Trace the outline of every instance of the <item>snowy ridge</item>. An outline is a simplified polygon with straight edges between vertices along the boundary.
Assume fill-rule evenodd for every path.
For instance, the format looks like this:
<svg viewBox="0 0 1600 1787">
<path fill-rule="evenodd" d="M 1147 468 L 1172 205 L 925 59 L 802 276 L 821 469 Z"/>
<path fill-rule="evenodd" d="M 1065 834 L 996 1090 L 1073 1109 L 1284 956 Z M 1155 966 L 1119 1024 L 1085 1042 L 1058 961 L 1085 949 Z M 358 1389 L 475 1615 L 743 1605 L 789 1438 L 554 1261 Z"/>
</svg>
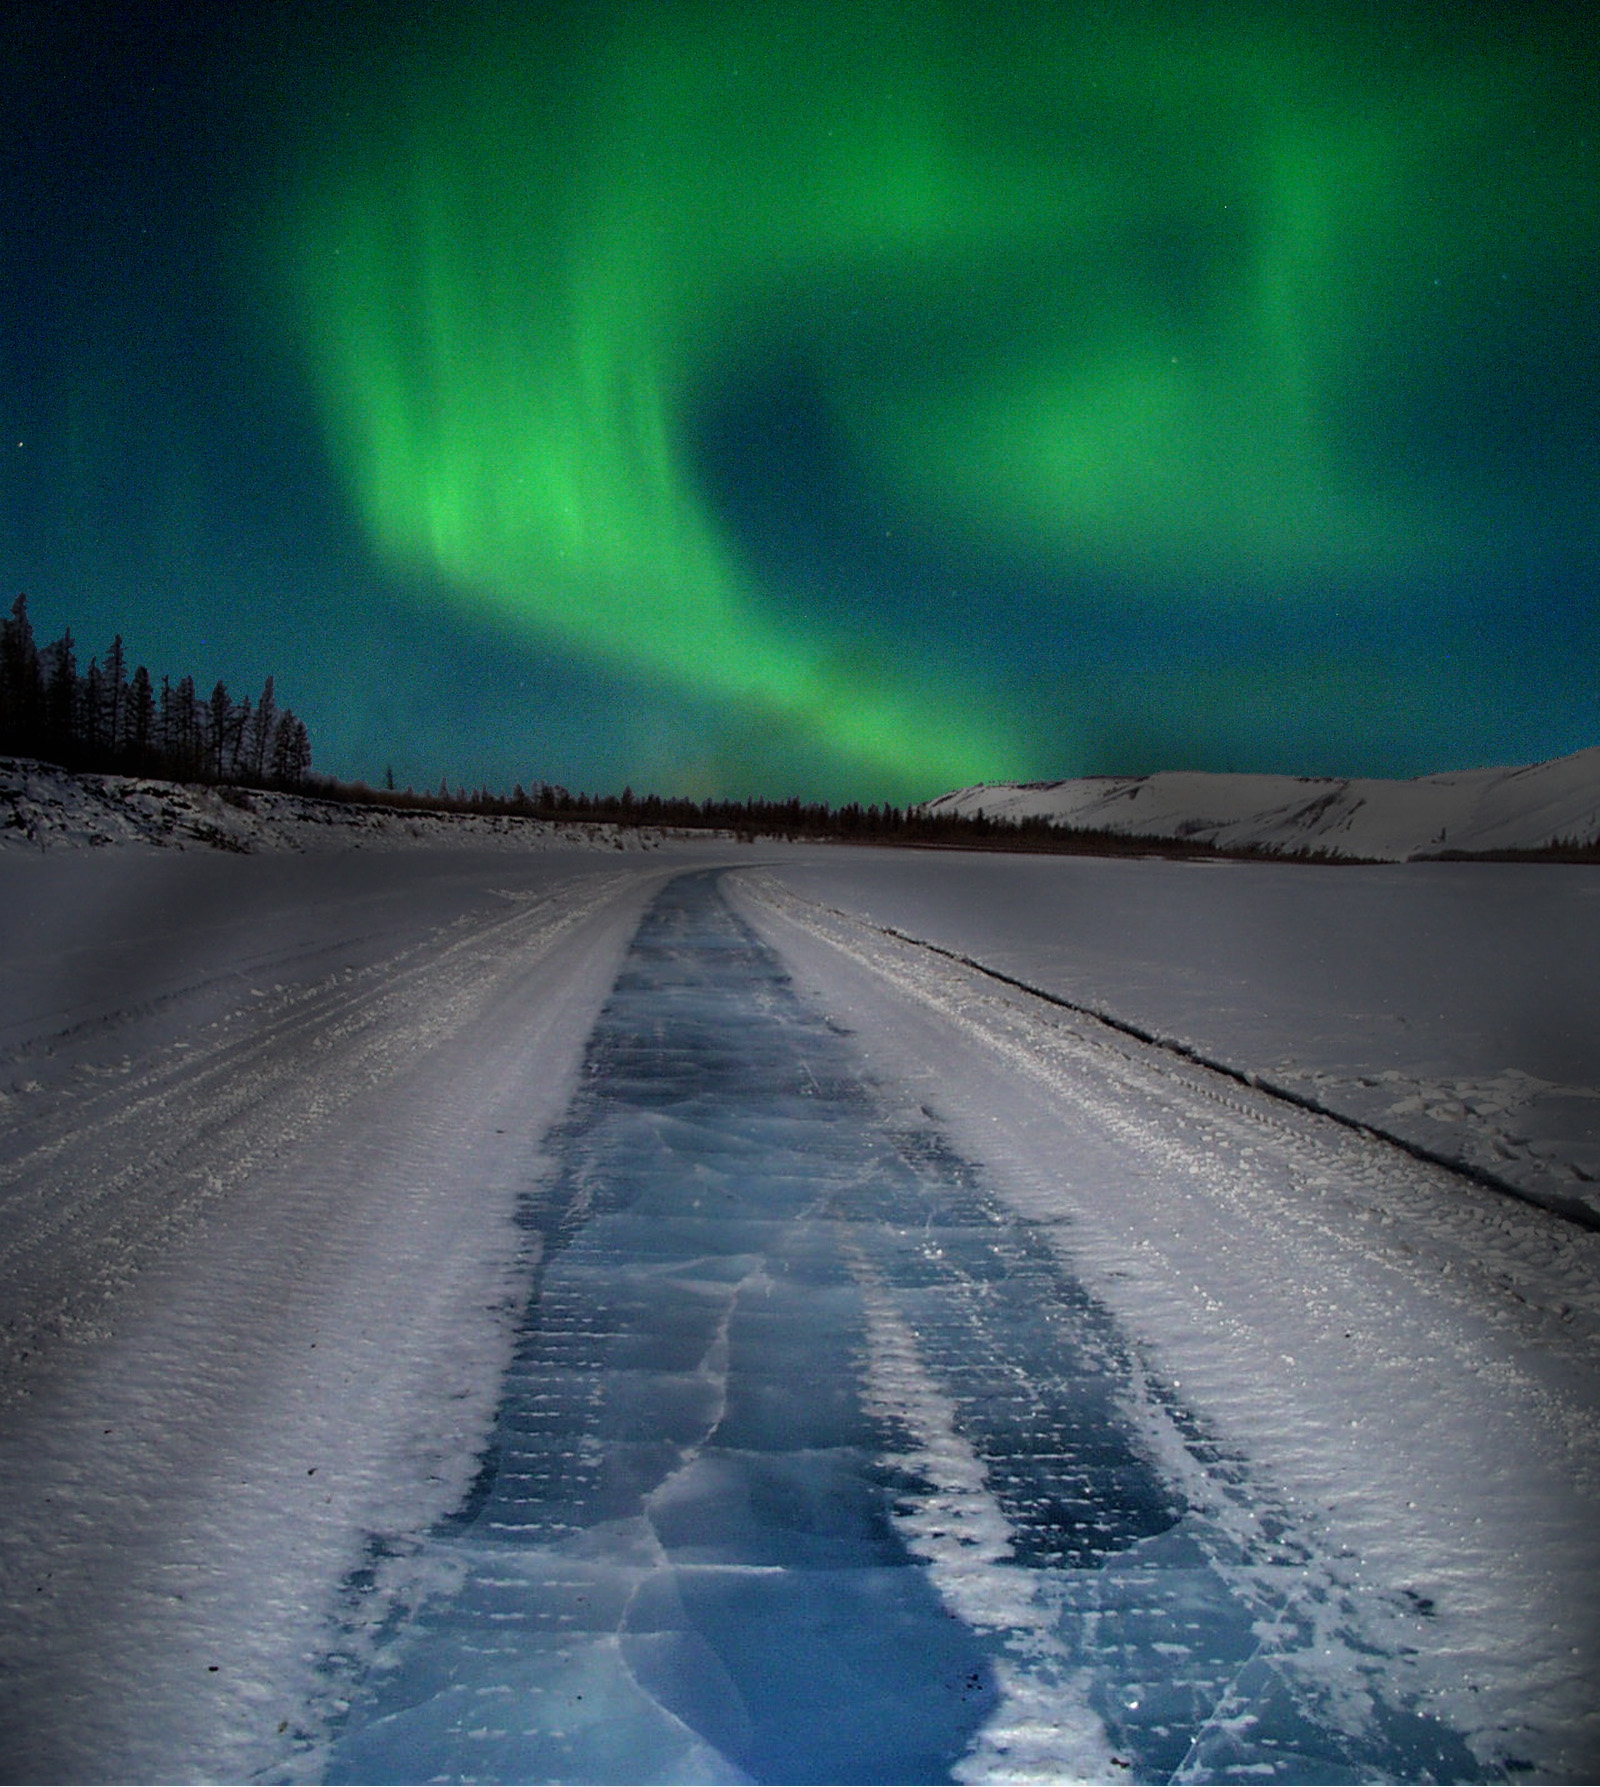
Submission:
<svg viewBox="0 0 1600 1787">
<path fill-rule="evenodd" d="M 1400 861 L 1442 853 L 1538 849 L 1559 841 L 1593 842 L 1600 838 L 1600 746 L 1528 766 L 1441 773 L 1408 780 L 1169 772 L 1133 777 L 1085 777 L 1045 783 L 977 785 L 942 795 L 926 805 L 929 813 L 1013 819 L 1044 818 L 1058 825 L 1285 853 L 1316 853 L 1378 861 Z"/>
<path fill-rule="evenodd" d="M 356 805 L 279 792 L 173 783 L 152 778 L 77 773 L 28 758 L 0 758 L 0 849 L 46 850 L 134 844 L 173 848 L 212 848 L 244 853 L 402 847 L 444 842 L 516 849 L 585 846 L 604 849 L 654 848 L 662 841 L 661 831 L 600 823 L 568 824 L 504 814 L 441 813 Z"/>
</svg>

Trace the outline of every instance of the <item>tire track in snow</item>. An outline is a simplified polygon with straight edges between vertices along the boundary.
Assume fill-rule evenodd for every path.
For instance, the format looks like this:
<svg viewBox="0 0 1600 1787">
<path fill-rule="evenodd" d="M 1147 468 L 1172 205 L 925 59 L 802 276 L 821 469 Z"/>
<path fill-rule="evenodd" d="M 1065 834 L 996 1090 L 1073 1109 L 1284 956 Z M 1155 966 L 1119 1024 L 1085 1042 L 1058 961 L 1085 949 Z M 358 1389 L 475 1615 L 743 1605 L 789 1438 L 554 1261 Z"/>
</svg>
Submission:
<svg viewBox="0 0 1600 1787">
<path fill-rule="evenodd" d="M 313 1134 L 363 1091 L 393 1078 L 462 1026 L 508 976 L 548 953 L 575 927 L 612 897 L 625 876 L 577 880 L 488 920 L 464 919 L 388 959 L 239 1012 L 162 1051 L 153 1062 L 97 1088 L 71 1105 L 16 1124 L 0 1175 L 0 1335 L 0 1400 L 24 1393 L 29 1369 L 62 1337 L 87 1337 L 111 1296 L 264 1164 Z"/>
<path fill-rule="evenodd" d="M 1600 1360 L 1600 1235 L 1519 1193 L 1509 1208 L 1479 1174 L 1421 1156 L 1407 1143 L 1208 1062 L 1115 1020 L 1034 990 L 954 953 L 807 899 L 760 873 L 739 872 L 736 883 L 761 905 L 929 1007 L 1065 1100 L 1093 1103 L 1096 1119 L 1134 1146 L 1205 1173 L 1217 1159 L 1213 1136 L 1235 1150 L 1263 1139 L 1303 1183 L 1359 1216 L 1374 1245 L 1409 1250 L 1418 1238 L 1448 1257 L 1447 1280 L 1435 1288 L 1460 1300 L 1487 1293 L 1494 1304 L 1552 1315 Z M 1175 1121 L 1157 1131 L 1130 1116 L 1124 1095 L 1133 1090 L 1169 1108 Z M 1313 1210 L 1299 1216 L 1322 1231 Z M 1232 1195 L 1255 1197 L 1255 1189 L 1241 1186 Z"/>
<path fill-rule="evenodd" d="M 1254 1071 L 1239 1069 L 1175 1038 L 1169 1037 L 1104 1009 L 1078 1002 L 1034 985 L 950 948 L 807 898 L 765 876 L 754 881 L 766 903 L 791 911 L 802 905 L 861 930 L 867 930 L 948 961 L 1045 1004 L 1086 1019 L 1181 1062 L 1195 1065 L 1214 1076 L 1304 1111 L 1535 1208 L 1545 1210 L 1584 1229 L 1600 1233 L 1600 1215 L 1581 1201 L 1550 1193 L 1535 1193 L 1479 1164 L 1431 1148 L 1415 1140 L 1351 1115 Z M 1259 1114 L 1251 1107 L 1227 1098 L 1214 1086 L 1201 1083 L 1194 1089 L 1247 1115 Z"/>
<path fill-rule="evenodd" d="M 1555 1778 L 1587 1778 L 1600 1747 L 1591 1689 L 1600 1633 L 1585 1590 L 1598 1563 L 1591 1511 L 1600 1487 L 1600 1241 L 1590 1232 L 1225 1079 L 902 939 L 795 895 L 768 876 L 739 872 L 729 886 L 819 994 L 953 1121 L 962 1146 L 1005 1171 L 1008 1196 L 1154 1345 L 1143 1349 L 1154 1397 L 1184 1426 L 1189 1408 L 1282 1481 L 1302 1530 L 1321 1532 L 1369 1632 L 1406 1649 L 1424 1701 L 1466 1732 L 1489 1769 L 1532 1755 Z M 1216 1443 L 1202 1433 L 1170 1466 L 1203 1505 L 1217 1484 Z M 1236 1519 L 1212 1503 L 1224 1530 Z"/>
<path fill-rule="evenodd" d="M 516 1198 L 540 1159 L 539 1142 L 566 1102 L 586 1038 L 659 867 L 618 865 L 613 898 L 585 877 L 568 890 L 592 915 L 542 943 L 537 912 L 520 940 L 498 902 L 479 911 L 496 928 L 476 997 L 427 1048 L 387 1067 L 148 1258 L 133 1285 L 72 1333 L 93 1343 L 54 1347 L 23 1380 L 27 1395 L 6 1409 L 0 1471 L 11 1542 L 0 1556 L 0 1774 L 28 1780 L 251 1780 L 280 1753 L 325 1645 L 341 1582 L 358 1564 L 369 1533 L 413 1533 L 454 1506 L 471 1481 L 471 1454 L 487 1430 L 515 1316 Z M 434 875 L 446 874 L 451 902 L 480 890 L 471 869 L 464 890 L 447 864 L 418 865 L 418 910 L 437 911 Z M 403 1003 L 421 1019 L 433 988 L 424 975 Z M 466 926 L 435 930 L 437 948 L 463 939 Z M 331 1063 L 304 1062 L 308 1091 Z M 368 952 L 395 944 L 380 926 Z M 279 1101 L 294 1116 L 294 1086 Z"/>
<path fill-rule="evenodd" d="M 912 1553 L 923 1561 L 947 1606 L 971 1628 L 997 1635 L 1004 1653 L 993 1661 L 1000 1701 L 954 1776 L 969 1781 L 1113 1780 L 1127 1777 L 1128 1761 L 1113 1755 L 1090 1699 L 1091 1673 L 1060 1635 L 1062 1608 L 1043 1577 L 1012 1568 L 1015 1535 L 988 1483 L 983 1458 L 961 1432 L 958 1409 L 930 1374 L 892 1292 L 860 1247 L 847 1245 L 846 1254 L 862 1291 L 866 1325 L 867 1407 L 884 1422 L 904 1427 L 913 1446 L 886 1461 L 929 1489 L 900 1498 L 894 1519 Z"/>
</svg>

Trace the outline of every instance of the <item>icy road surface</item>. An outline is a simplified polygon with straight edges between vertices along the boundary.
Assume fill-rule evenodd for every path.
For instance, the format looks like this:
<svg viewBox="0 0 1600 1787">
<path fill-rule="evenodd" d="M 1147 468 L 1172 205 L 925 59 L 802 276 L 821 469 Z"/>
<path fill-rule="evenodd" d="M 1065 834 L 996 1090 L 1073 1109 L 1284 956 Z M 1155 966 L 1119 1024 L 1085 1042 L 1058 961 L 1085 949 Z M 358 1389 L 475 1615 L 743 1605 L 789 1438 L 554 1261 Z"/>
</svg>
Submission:
<svg viewBox="0 0 1600 1787">
<path fill-rule="evenodd" d="M 1393 1650 L 1378 1649 L 1311 1549 L 1226 1465 L 1217 1473 L 1247 1515 L 1224 1524 L 1191 1507 L 1159 1459 L 1200 1434 L 1175 1407 L 1152 1406 L 1125 1341 L 1032 1225 L 1000 1204 L 924 1115 L 884 1108 L 845 1039 L 795 997 L 780 963 L 701 874 L 672 882 L 653 902 L 594 1034 L 553 1183 L 527 1207 L 540 1264 L 480 1484 L 412 1568 L 437 1589 L 384 1648 L 336 1743 L 328 1778 L 340 1781 L 918 1781 L 979 1778 L 1464 1779 L 1476 1766 L 1458 1735 L 1396 1706 L 1407 1685 Z"/>
<path fill-rule="evenodd" d="M 888 932 L 857 886 L 937 903 L 968 871 L 895 853 L 670 846 L 646 861 L 572 851 L 259 859 L 138 854 L 0 864 L 0 1284 L 6 1345 L 0 1358 L 0 1774 L 9 1779 L 1590 1779 L 1599 1767 L 1600 1237 Z M 1125 865 L 1148 913 L 1174 890 L 1173 922 L 1259 906 L 1253 877 L 1150 876 Z M 1413 887 L 1345 869 L 1349 886 L 1402 911 Z M 1052 887 L 1083 891 L 1094 868 L 1060 863 Z M 1435 1023 L 1458 993 L 1439 976 L 1427 988 Z M 1271 1012 L 1274 1049 L 1294 1043 L 1288 1005 Z M 1203 954 L 1184 991 L 1201 1008 Z"/>
</svg>

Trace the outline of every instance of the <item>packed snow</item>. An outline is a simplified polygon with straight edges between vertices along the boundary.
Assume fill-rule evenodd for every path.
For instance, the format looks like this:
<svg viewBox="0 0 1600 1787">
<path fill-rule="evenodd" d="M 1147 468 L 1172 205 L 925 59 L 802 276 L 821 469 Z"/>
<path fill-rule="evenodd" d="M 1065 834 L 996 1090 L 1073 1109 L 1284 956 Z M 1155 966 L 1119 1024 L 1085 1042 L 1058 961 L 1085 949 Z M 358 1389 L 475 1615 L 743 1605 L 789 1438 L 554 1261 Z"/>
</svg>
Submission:
<svg viewBox="0 0 1600 1787">
<path fill-rule="evenodd" d="M 1126 777 L 1089 777 L 1042 783 L 976 785 L 927 802 L 929 812 L 1009 819 L 1042 818 L 1066 827 L 1285 854 L 1317 854 L 1374 861 L 1400 861 L 1452 852 L 1472 853 L 1540 849 L 1555 843 L 1588 844 L 1600 839 L 1600 746 L 1558 759 L 1524 766 L 1435 774 L 1408 780 L 1185 772 Z"/>
<path fill-rule="evenodd" d="M 840 905 L 880 926 L 945 949 L 1097 1014 L 1127 1022 L 1178 1048 L 1468 1166 L 1553 1206 L 1600 1219 L 1600 873 L 1588 865 L 1449 863 L 1326 867 L 1291 863 L 1147 860 L 964 853 L 928 859 L 867 850 L 797 864 L 785 874 L 794 892 Z"/>
<path fill-rule="evenodd" d="M 644 854 L 441 825 L 435 836 L 387 850 L 21 847 L 0 853 L 0 1483 L 11 1541 L 0 1558 L 0 1771 L 8 1779 L 1586 1779 L 1599 1768 L 1600 1234 L 1387 1144 L 1383 1127 L 1499 1169 L 1528 1197 L 1585 1204 L 1600 1103 L 1592 870 L 1524 865 L 1289 866 L 1002 857 L 667 840 Z M 1276 1084 L 1368 1126 L 1334 1123 L 1273 1091 Z"/>
</svg>

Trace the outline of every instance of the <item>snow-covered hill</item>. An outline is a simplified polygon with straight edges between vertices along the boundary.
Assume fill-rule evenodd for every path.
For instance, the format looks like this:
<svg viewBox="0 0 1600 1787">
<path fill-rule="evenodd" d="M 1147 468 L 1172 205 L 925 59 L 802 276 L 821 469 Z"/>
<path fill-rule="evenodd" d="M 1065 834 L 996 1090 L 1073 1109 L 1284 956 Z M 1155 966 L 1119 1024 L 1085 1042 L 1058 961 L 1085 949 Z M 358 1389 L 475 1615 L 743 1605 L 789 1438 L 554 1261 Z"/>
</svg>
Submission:
<svg viewBox="0 0 1600 1787">
<path fill-rule="evenodd" d="M 513 815 L 443 813 L 341 803 L 285 793 L 182 784 L 148 778 L 76 773 L 33 759 L 0 757 L 0 849 L 50 850 L 123 844 L 222 849 L 241 853 L 399 847 L 448 842 L 480 848 L 591 847 L 605 849 L 651 848 L 662 842 L 659 830 L 599 823 L 567 824 Z"/>
<path fill-rule="evenodd" d="M 1537 849 L 1558 841 L 1593 842 L 1600 838 L 1600 746 L 1536 765 L 1435 774 L 1406 781 L 1180 772 L 1134 777 L 1087 777 L 1044 783 L 978 785 L 946 794 L 927 804 L 928 812 L 1016 819 L 1042 817 L 1064 827 L 1195 841 L 1219 846 L 1394 862 L 1451 852 Z"/>
</svg>

